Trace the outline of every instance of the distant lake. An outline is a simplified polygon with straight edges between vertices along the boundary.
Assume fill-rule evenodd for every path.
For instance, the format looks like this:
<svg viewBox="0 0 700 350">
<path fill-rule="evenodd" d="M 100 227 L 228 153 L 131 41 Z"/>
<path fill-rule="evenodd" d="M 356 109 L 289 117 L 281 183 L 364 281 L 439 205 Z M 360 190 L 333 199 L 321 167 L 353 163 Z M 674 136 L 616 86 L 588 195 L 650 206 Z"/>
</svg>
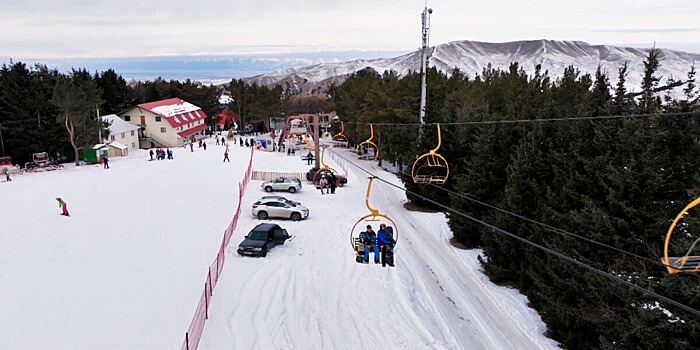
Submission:
<svg viewBox="0 0 700 350">
<path fill-rule="evenodd" d="M 161 77 L 167 80 L 172 79 L 182 80 L 189 79 L 208 84 L 219 84 L 228 82 L 232 79 L 250 77 L 282 68 L 306 66 L 326 62 L 342 62 L 358 59 L 393 57 L 406 53 L 402 51 L 344 51 L 340 52 L 320 52 L 258 55 L 223 56 L 168 56 L 146 57 L 102 58 L 11 58 L 15 62 L 20 61 L 32 67 L 35 63 L 45 64 L 50 68 L 56 68 L 63 73 L 68 72 L 73 68 L 84 68 L 91 72 L 102 71 L 113 69 L 125 79 L 150 80 Z M 2 57 L 2 61 L 6 64 L 10 63 L 10 58 Z"/>
</svg>

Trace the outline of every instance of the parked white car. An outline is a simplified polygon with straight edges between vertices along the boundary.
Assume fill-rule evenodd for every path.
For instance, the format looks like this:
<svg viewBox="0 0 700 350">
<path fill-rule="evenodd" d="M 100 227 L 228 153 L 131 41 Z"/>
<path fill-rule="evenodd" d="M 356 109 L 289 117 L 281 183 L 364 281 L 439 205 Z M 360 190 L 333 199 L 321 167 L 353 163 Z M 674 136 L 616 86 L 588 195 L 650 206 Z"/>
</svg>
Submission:
<svg viewBox="0 0 700 350">
<path fill-rule="evenodd" d="M 280 177 L 274 180 L 263 182 L 261 186 L 266 192 L 279 191 L 287 191 L 291 193 L 294 193 L 302 189 L 302 185 L 300 180 L 296 178 L 284 177 Z"/>
<path fill-rule="evenodd" d="M 308 217 L 310 210 L 297 202 L 287 201 L 284 197 L 280 197 L 286 200 L 282 200 L 275 198 L 266 199 L 257 201 L 253 204 L 251 212 L 253 216 L 257 216 L 259 219 L 264 220 L 270 218 L 287 218 L 293 221 L 297 221 Z"/>
</svg>

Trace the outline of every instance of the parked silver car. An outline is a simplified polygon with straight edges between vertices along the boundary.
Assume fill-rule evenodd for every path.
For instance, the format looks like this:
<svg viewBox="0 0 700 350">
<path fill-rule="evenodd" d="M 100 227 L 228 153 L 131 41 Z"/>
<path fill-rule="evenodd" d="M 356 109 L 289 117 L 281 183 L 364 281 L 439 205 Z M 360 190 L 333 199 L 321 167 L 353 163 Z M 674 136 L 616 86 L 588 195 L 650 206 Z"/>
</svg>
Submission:
<svg viewBox="0 0 700 350">
<path fill-rule="evenodd" d="M 257 201 L 277 200 L 289 203 L 296 205 L 300 205 L 302 203 L 288 199 L 285 197 L 277 195 L 265 195 L 267 196 L 263 196 Z"/>
<path fill-rule="evenodd" d="M 300 180 L 296 178 L 284 177 L 280 177 L 274 180 L 263 182 L 261 188 L 268 192 L 277 191 L 288 191 L 291 193 L 301 190 L 302 186 Z"/>
<path fill-rule="evenodd" d="M 308 209 L 300 204 L 296 204 L 289 201 L 285 201 L 277 199 L 268 199 L 266 200 L 260 200 L 255 202 L 252 207 L 252 215 L 257 217 L 262 220 L 269 218 L 288 218 L 294 221 L 297 221 L 308 217 L 309 213 Z"/>
</svg>

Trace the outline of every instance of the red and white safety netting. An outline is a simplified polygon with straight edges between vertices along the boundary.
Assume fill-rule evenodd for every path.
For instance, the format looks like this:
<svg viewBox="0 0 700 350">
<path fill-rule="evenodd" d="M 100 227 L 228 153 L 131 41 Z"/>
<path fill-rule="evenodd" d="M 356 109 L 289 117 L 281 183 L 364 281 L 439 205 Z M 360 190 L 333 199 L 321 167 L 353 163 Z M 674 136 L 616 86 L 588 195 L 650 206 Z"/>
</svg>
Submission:
<svg viewBox="0 0 700 350">
<path fill-rule="evenodd" d="M 224 232 L 224 236 L 221 244 L 215 259 L 209 268 L 206 278 L 205 287 L 200 298 L 200 300 L 189 328 L 185 335 L 185 339 L 180 350 L 196 350 L 202 335 L 206 319 L 208 318 L 208 310 L 213 292 L 223 268 L 225 256 L 225 249 L 228 245 L 236 228 L 241 209 L 241 200 L 243 196 L 251 177 L 254 147 L 251 148 L 249 163 L 243 179 L 239 186 L 238 205 L 234 216 L 231 222 Z"/>
</svg>

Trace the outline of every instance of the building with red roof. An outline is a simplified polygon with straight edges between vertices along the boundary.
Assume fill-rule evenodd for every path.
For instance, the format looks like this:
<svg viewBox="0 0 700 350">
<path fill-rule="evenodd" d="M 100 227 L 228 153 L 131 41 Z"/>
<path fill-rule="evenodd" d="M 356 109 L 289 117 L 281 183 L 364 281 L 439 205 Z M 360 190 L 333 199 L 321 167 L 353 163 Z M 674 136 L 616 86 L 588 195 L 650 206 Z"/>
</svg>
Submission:
<svg viewBox="0 0 700 350">
<path fill-rule="evenodd" d="M 118 114 L 124 120 L 140 127 L 139 136 L 143 147 L 148 148 L 155 146 L 166 147 L 178 147 L 203 135 L 207 127 L 204 121 L 206 116 L 200 107 L 177 98 L 172 98 L 164 100 L 140 104 Z"/>
<path fill-rule="evenodd" d="M 227 121 L 231 123 L 235 123 L 238 119 L 236 115 L 232 111 L 224 110 L 214 116 L 218 118 L 217 125 L 217 129 L 219 130 L 223 130 Z"/>
</svg>

